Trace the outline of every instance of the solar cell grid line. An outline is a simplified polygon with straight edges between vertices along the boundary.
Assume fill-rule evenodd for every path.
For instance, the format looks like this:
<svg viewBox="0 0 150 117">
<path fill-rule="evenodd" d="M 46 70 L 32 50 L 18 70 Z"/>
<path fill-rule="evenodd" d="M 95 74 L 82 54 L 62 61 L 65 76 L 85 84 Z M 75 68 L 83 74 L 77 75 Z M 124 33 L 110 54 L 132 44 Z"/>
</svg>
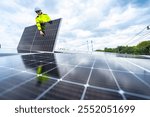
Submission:
<svg viewBox="0 0 150 117">
<path fill-rule="evenodd" d="M 117 72 L 126 73 L 130 73 L 128 71 L 116 70 L 112 70 L 113 72 Z"/>
<path fill-rule="evenodd" d="M 91 85 L 88 86 L 91 88 L 102 90 L 112 92 L 118 93 L 118 90 L 108 88 L 95 86 Z"/>
<path fill-rule="evenodd" d="M 78 66 L 78 68 L 86 68 L 90 69 L 91 67 L 82 66 Z M 63 65 L 74 66 L 74 65 L 63 64 L 59 63 L 61 65 Z M 94 69 L 94 68 L 93 67 L 93 69 Z"/>
<path fill-rule="evenodd" d="M 131 64 L 137 67 L 146 71 L 150 73 L 150 70 L 147 69 L 143 67 L 132 62 L 128 60 L 124 59 L 121 59 L 125 61 L 126 61 Z"/>
<path fill-rule="evenodd" d="M 70 81 L 63 79 L 62 82 L 73 84 L 81 86 L 84 86 L 86 84 L 76 82 Z"/>
<path fill-rule="evenodd" d="M 107 56 L 103 56 L 105 57 L 105 61 L 109 69 L 109 70 L 111 73 L 114 79 L 117 86 L 119 90 L 119 92 L 124 100 L 126 100 L 126 98 L 123 91 L 120 86 L 112 71 L 107 61 L 108 61 L 106 57 Z"/>
<path fill-rule="evenodd" d="M 82 100 L 84 99 L 87 88 L 89 85 L 89 80 L 90 80 L 93 69 L 96 59 L 94 59 L 93 64 L 91 68 L 90 73 L 87 80 L 86 84 L 85 84 L 83 93 L 81 97 L 81 101 Z"/>
<path fill-rule="evenodd" d="M 145 98 L 150 100 L 150 96 L 144 95 L 139 94 L 130 92 L 125 91 L 124 90 L 125 94 L 129 94 L 129 95 L 138 97 Z"/>
<path fill-rule="evenodd" d="M 63 76 L 59 79 L 58 80 L 56 83 L 51 86 L 41 94 L 36 98 L 35 99 L 35 100 L 39 100 L 41 98 L 49 91 L 61 81 L 62 81 L 65 76 L 66 76 L 76 68 L 81 62 L 79 63 L 73 68 Z"/>
<path fill-rule="evenodd" d="M 130 73 L 134 76 L 136 76 L 134 77 L 143 83 L 148 87 L 150 88 L 150 85 L 139 77 L 133 72 L 128 69 L 129 68 L 124 68 L 127 69 L 129 72 Z M 123 65 L 119 63 L 121 66 Z"/>
<path fill-rule="evenodd" d="M 118 90 L 107 88 L 101 87 L 90 85 L 88 85 L 88 87 L 96 89 L 98 89 L 106 91 L 118 93 Z M 77 85 L 81 86 L 85 86 L 85 84 L 74 82 L 66 80 L 62 80 L 62 82 L 64 82 Z"/>
<path fill-rule="evenodd" d="M 140 97 L 127 94 L 125 94 L 125 95 L 128 101 L 129 100 L 150 100 L 148 98 Z"/>
<path fill-rule="evenodd" d="M 111 69 L 112 71 L 117 72 L 128 73 L 128 71 L 116 70 Z M 108 69 L 98 68 L 93 68 L 93 70 L 99 70 L 108 71 Z"/>
<path fill-rule="evenodd" d="M 48 76 L 47 78 L 50 79 L 58 81 L 56 80 L 60 80 L 54 77 Z"/>
</svg>

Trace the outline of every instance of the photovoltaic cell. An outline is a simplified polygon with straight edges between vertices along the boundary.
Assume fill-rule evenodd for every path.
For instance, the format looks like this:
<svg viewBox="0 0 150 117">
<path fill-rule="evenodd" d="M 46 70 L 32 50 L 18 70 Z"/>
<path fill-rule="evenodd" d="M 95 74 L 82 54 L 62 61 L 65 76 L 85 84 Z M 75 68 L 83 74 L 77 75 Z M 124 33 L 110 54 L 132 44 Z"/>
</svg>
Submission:
<svg viewBox="0 0 150 117">
<path fill-rule="evenodd" d="M 139 80 L 133 75 L 130 73 L 124 73 L 114 72 L 115 75 L 117 80 L 121 87 L 124 91 L 128 91 L 131 92 L 145 95 L 149 95 L 150 97 L 150 92 L 148 91 L 149 92 L 145 91 L 150 88 L 150 86 L 145 85 L 144 83 Z"/>
<path fill-rule="evenodd" d="M 74 99 L 80 99 L 81 96 L 84 88 L 83 86 L 80 86 L 68 83 L 62 82 L 59 83 L 47 93 L 40 99 L 48 100 L 52 99 L 50 100 L 56 99 L 64 100 L 71 99 L 69 100 Z"/>
<path fill-rule="evenodd" d="M 134 96 L 126 94 L 125 95 L 128 100 L 147 100 L 145 98 Z"/>
<path fill-rule="evenodd" d="M 121 101 L 122 98 L 120 94 L 118 93 L 106 91 L 101 90 L 92 88 L 88 88 L 86 94 L 85 93 L 85 98 L 83 99 L 90 100 L 96 99 L 95 100 L 97 99 L 98 100 L 102 99 L 100 100 L 111 100 L 109 99 L 114 100 L 118 99 L 119 100 L 120 99 Z"/>
<path fill-rule="evenodd" d="M 110 71 L 106 70 L 95 69 L 94 71 L 93 69 L 92 76 L 91 74 L 92 79 L 90 79 L 89 84 L 93 85 L 94 86 L 102 87 L 107 88 L 114 89 L 118 90 L 118 88 L 116 84 L 114 79 L 111 74 Z"/>
</svg>

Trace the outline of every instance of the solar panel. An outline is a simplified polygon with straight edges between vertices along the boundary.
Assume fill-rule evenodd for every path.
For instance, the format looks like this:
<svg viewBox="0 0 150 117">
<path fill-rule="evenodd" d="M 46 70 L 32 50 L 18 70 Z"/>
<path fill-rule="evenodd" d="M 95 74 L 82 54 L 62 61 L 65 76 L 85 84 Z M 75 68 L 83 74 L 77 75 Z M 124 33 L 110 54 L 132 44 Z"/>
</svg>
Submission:
<svg viewBox="0 0 150 117">
<path fill-rule="evenodd" d="M 106 91 L 98 89 L 92 88 L 89 87 L 86 92 L 84 99 L 87 100 L 121 100 L 122 98 L 122 97 L 119 93 L 115 92 Z"/>
<path fill-rule="evenodd" d="M 134 99 L 139 100 L 143 100 L 150 99 L 150 65 L 149 67 L 150 61 L 143 59 L 130 59 L 117 57 L 113 55 L 105 54 L 102 53 L 98 55 L 90 54 L 84 54 L 46 53 L 31 53 L 29 54 L 0 57 L 0 68 L 3 70 L 0 70 L 0 99 L 12 99 L 27 100 L 31 99 L 48 100 L 78 100 L 82 99 L 87 100 L 121 100 L 125 99 L 132 100 Z M 42 65 L 40 74 L 37 74 L 38 67 Z"/>
<path fill-rule="evenodd" d="M 59 83 L 44 95 L 41 99 L 44 100 L 42 99 L 46 100 L 53 99 L 57 100 L 55 99 L 61 100 L 65 100 L 69 98 L 70 99 L 80 99 L 83 91 L 84 89 L 84 87 L 83 86 L 79 86 L 77 85 L 64 82 L 59 82 Z"/>
<path fill-rule="evenodd" d="M 57 19 L 52 21 L 52 24 L 46 23 L 46 28 L 45 32 L 46 34 L 45 36 L 41 36 L 38 30 L 37 29 L 36 25 L 30 26 L 25 28 L 20 41 L 18 46 L 17 49 L 20 52 L 30 52 L 43 51 L 47 51 L 52 52 L 54 49 L 56 39 L 59 28 L 60 23 L 61 19 Z"/>
<path fill-rule="evenodd" d="M 103 87 L 107 88 L 114 89 L 118 90 L 118 88 L 116 84 L 114 78 L 113 80 L 113 76 L 112 76 L 110 71 L 106 70 L 94 69 L 92 73 L 92 76 L 90 76 L 94 78 L 90 79 L 89 84 L 94 86 Z"/>
</svg>

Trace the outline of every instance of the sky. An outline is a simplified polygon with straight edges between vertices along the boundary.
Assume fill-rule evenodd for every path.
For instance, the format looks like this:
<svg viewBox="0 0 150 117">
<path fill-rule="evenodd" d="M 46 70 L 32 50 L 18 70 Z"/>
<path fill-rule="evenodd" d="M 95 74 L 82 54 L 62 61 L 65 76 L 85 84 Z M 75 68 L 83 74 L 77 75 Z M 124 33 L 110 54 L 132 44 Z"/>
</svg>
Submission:
<svg viewBox="0 0 150 117">
<path fill-rule="evenodd" d="M 77 51 L 88 50 L 104 49 L 106 47 L 115 47 L 123 45 L 135 45 L 144 40 L 149 40 L 149 30 L 144 27 L 150 25 L 150 0 L 4 0 L 0 2 L 0 24 L 1 22 L 0 29 L 0 43 L 3 48 L 16 48 L 20 40 L 22 34 L 25 27 L 32 25 L 35 25 L 35 20 L 36 14 L 34 11 L 34 7 L 40 7 L 44 13 L 48 14 L 52 19 L 62 18 L 61 24 L 57 38 L 56 46 L 55 50 L 63 50 L 61 49 Z M 144 31 L 140 35 L 134 36 L 142 30 Z"/>
</svg>

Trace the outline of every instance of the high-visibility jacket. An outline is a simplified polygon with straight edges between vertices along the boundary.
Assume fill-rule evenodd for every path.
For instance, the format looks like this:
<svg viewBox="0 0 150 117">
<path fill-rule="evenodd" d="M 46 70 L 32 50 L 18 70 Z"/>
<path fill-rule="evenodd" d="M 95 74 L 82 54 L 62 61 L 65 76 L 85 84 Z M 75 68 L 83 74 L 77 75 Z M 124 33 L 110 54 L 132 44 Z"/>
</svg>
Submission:
<svg viewBox="0 0 150 117">
<path fill-rule="evenodd" d="M 47 14 L 43 14 L 43 13 L 39 15 L 36 17 L 36 23 L 38 30 L 43 30 L 42 24 L 46 23 L 47 22 L 51 21 L 51 19 Z"/>
</svg>

